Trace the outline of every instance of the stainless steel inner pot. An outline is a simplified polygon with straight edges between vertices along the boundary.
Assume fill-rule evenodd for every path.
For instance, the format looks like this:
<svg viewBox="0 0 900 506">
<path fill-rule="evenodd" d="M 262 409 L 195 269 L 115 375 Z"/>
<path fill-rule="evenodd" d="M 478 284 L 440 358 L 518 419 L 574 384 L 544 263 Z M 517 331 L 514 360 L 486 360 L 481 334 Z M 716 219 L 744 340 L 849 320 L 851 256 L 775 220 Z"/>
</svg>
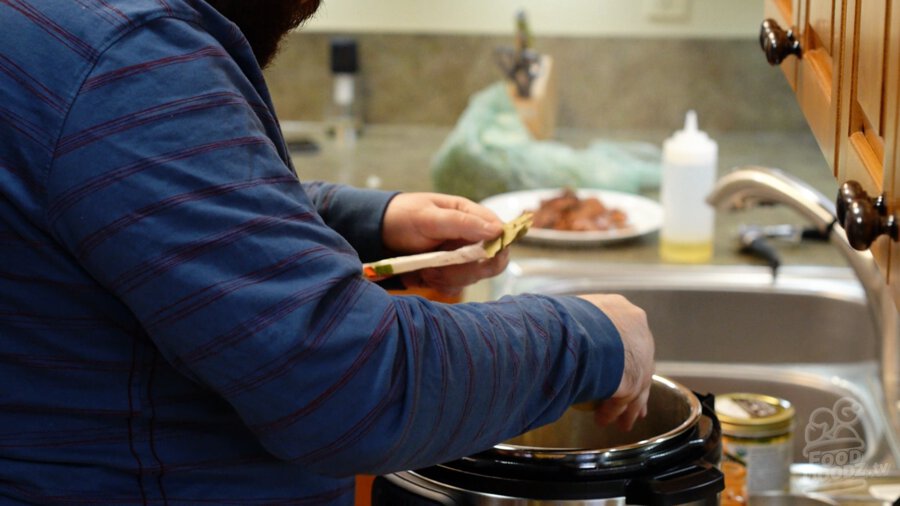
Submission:
<svg viewBox="0 0 900 506">
<path fill-rule="evenodd" d="M 710 396 L 700 397 L 679 383 L 654 375 L 649 397 L 648 416 L 638 421 L 632 431 L 624 432 L 613 426 L 597 425 L 592 410 L 571 408 L 557 421 L 496 445 L 487 451 L 435 466 L 379 477 L 373 490 L 376 506 L 388 506 L 414 497 L 427 499 L 402 504 L 426 504 L 490 506 L 548 505 L 597 506 L 647 505 L 714 506 L 724 485 L 723 475 L 716 466 L 721 458 L 721 434 Z"/>
<path fill-rule="evenodd" d="M 702 412 L 702 406 L 696 395 L 687 388 L 666 378 L 654 375 L 648 402 L 648 416 L 637 421 L 631 431 L 623 432 L 614 425 L 600 426 L 594 421 L 593 411 L 571 407 L 557 421 L 496 445 L 487 452 L 524 459 L 548 459 L 558 463 L 568 457 L 577 459 L 582 457 L 603 455 L 607 458 L 620 458 L 636 452 L 644 453 L 683 435 L 697 424 Z"/>
</svg>

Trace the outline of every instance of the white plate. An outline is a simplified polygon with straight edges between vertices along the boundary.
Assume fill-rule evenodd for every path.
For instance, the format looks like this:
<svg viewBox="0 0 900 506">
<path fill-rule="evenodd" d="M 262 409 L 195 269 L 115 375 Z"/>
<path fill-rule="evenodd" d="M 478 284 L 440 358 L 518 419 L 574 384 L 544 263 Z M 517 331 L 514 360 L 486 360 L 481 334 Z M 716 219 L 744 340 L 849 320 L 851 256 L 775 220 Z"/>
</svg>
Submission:
<svg viewBox="0 0 900 506">
<path fill-rule="evenodd" d="M 662 224 L 663 211 L 659 203 L 644 197 L 615 191 L 589 189 L 579 189 L 575 191 L 579 198 L 596 197 L 608 207 L 619 209 L 627 214 L 629 227 L 604 231 L 563 231 L 531 227 L 523 239 L 532 242 L 559 245 L 588 245 L 619 241 L 639 237 L 658 230 Z M 541 201 L 560 195 L 562 189 L 536 189 L 499 194 L 483 200 L 481 204 L 495 212 L 502 220 L 507 221 L 519 216 L 522 212 L 538 209 Z"/>
</svg>

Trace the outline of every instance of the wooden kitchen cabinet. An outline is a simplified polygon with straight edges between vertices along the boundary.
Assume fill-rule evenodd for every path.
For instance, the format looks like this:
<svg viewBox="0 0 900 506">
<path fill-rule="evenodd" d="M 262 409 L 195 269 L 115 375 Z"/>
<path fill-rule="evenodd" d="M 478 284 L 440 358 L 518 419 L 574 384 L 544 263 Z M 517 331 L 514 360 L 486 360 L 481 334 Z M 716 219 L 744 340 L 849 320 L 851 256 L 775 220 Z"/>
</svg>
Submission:
<svg viewBox="0 0 900 506">
<path fill-rule="evenodd" d="M 884 80 L 884 105 L 886 125 L 884 129 L 884 154 L 882 176 L 882 191 L 885 196 L 889 216 L 897 217 L 900 212 L 900 160 L 900 1 L 894 1 L 892 5 L 888 3 L 889 20 L 886 26 L 886 42 Z M 895 240 L 887 240 L 883 238 L 887 249 L 889 280 L 894 299 L 900 309 L 900 244 Z"/>
<path fill-rule="evenodd" d="M 798 102 L 822 151 L 829 160 L 828 154 L 836 152 L 836 128 L 839 121 L 838 94 L 839 90 L 840 40 L 841 13 L 832 0 L 804 0 L 799 10 L 801 18 L 799 37 L 803 51 L 803 55 L 798 64 L 795 90 Z"/>
<path fill-rule="evenodd" d="M 888 217 L 897 212 L 899 187 L 894 183 L 900 173 L 897 151 L 900 141 L 898 122 L 900 115 L 900 0 L 765 0 L 765 16 L 791 29 L 800 44 L 800 57 L 788 56 L 782 64 L 784 73 L 830 168 L 839 183 L 854 179 L 872 197 L 883 195 Z M 900 308 L 900 247 L 889 236 L 884 235 L 874 240 L 870 248 L 894 294 L 894 299 Z"/>
<path fill-rule="evenodd" d="M 780 65 L 797 98 L 800 107 L 818 144 L 833 170 L 836 157 L 836 133 L 839 111 L 839 79 L 842 15 L 841 10 L 836 8 L 834 0 L 766 0 L 765 16 L 776 21 L 777 25 L 786 30 L 790 30 L 800 45 L 802 57 L 786 57 Z"/>
<path fill-rule="evenodd" d="M 896 138 L 897 118 L 896 98 L 897 94 L 897 47 L 891 48 L 890 38 L 900 25 L 891 21 L 890 0 L 844 0 L 846 22 L 843 40 L 844 50 L 840 96 L 841 105 L 836 172 L 839 182 L 853 180 L 859 182 L 868 194 L 874 196 L 888 194 L 896 165 L 893 161 L 896 142 L 886 140 Z M 900 291 L 900 281 L 892 280 L 898 275 L 892 272 L 891 251 L 892 239 L 882 235 L 872 243 L 871 249 L 887 279 Z M 900 272 L 900 262 L 894 265 Z"/>
</svg>

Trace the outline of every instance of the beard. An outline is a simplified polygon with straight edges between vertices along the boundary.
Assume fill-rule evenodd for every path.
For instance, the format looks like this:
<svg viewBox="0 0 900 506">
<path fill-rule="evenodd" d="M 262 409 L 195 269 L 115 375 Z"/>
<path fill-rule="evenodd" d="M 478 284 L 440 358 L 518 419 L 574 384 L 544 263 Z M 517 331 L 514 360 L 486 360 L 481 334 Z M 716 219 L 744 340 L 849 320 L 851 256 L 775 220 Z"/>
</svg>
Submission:
<svg viewBox="0 0 900 506">
<path fill-rule="evenodd" d="M 244 0 L 205 0 L 213 7 L 238 26 L 248 41 L 261 68 L 267 67 L 277 53 L 279 46 L 285 35 L 298 26 L 315 13 L 319 6 L 321 0 L 257 0 L 251 3 Z"/>
</svg>

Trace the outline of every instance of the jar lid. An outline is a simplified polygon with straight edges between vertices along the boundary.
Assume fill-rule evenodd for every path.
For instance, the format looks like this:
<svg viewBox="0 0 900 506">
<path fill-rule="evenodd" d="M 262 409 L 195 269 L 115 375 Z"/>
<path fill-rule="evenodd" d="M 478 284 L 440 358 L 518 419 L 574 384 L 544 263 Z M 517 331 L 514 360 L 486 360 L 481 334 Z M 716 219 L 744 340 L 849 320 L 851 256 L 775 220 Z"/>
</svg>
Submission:
<svg viewBox="0 0 900 506">
<path fill-rule="evenodd" d="M 794 408 L 789 401 L 768 395 L 751 393 L 729 393 L 715 396 L 715 411 L 721 425 L 723 433 L 734 436 L 743 437 L 762 437 L 780 434 L 788 432 L 791 428 L 795 412 Z"/>
</svg>

